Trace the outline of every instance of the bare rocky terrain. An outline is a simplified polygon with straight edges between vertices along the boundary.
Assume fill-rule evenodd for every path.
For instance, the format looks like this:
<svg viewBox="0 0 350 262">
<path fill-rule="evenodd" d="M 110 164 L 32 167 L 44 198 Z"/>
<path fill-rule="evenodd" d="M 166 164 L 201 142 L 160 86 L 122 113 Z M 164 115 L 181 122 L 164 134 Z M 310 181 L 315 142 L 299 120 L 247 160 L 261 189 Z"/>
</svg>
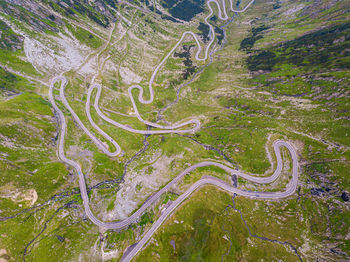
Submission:
<svg viewBox="0 0 350 262">
<path fill-rule="evenodd" d="M 174 261 L 180 260 L 236 261 L 349 261 L 350 214 L 349 210 L 350 118 L 349 107 L 350 5 L 344 0 L 294 1 L 290 0 L 256 1 L 225 1 L 226 21 L 221 2 L 210 1 L 139 0 L 127 1 L 103 0 L 0 0 L 0 173 L 0 261 L 120 261 L 133 253 L 135 261 Z M 277 165 L 273 142 L 281 139 L 292 145 L 298 159 L 298 180 L 295 193 L 283 199 L 263 200 L 236 195 L 209 185 L 198 188 L 165 218 L 139 252 L 132 253 L 169 209 L 191 186 L 210 176 L 244 192 L 282 192 L 291 185 L 293 161 L 287 148 L 281 149 L 283 165 L 280 177 L 272 183 L 262 185 L 228 173 L 215 166 L 200 167 L 187 174 L 145 210 L 135 222 L 120 230 L 107 229 L 95 225 L 87 215 L 79 174 L 73 166 L 64 161 L 59 153 L 62 121 L 49 96 L 51 84 L 54 102 L 62 113 L 67 124 L 63 149 L 67 158 L 80 165 L 92 214 L 100 220 L 110 222 L 126 219 L 184 170 L 198 163 L 212 161 L 245 173 L 267 178 L 272 175 Z M 200 126 L 185 125 L 175 129 L 183 133 L 151 133 L 174 123 L 184 123 L 196 119 Z M 98 88 L 88 93 L 96 84 L 101 88 L 99 107 L 106 118 L 102 118 L 94 105 Z M 59 76 L 67 80 L 63 94 L 72 110 L 67 108 L 60 94 L 61 80 L 53 81 Z M 87 115 L 86 107 L 90 108 L 91 120 L 116 143 L 99 132 Z M 127 129 L 141 130 L 145 133 L 132 133 Z M 116 128 L 113 121 L 126 128 Z M 144 97 L 138 100 L 141 88 Z M 82 124 L 73 117 L 73 111 Z M 88 135 L 83 126 L 93 135 Z"/>
</svg>

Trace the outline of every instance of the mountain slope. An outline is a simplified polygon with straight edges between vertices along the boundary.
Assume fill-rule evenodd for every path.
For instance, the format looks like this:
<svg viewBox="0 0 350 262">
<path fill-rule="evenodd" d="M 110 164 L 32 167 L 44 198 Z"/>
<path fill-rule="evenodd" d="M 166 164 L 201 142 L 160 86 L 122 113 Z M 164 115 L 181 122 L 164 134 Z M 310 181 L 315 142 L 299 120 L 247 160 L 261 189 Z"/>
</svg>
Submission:
<svg viewBox="0 0 350 262">
<path fill-rule="evenodd" d="M 121 220 L 130 215 L 151 196 L 189 166 L 204 161 L 216 161 L 245 172 L 271 176 L 276 165 L 272 150 L 274 140 L 281 139 L 290 142 L 297 152 L 299 163 L 299 179 L 297 191 L 293 196 L 279 200 L 259 200 L 230 195 L 211 186 L 201 188 L 182 204 L 160 228 L 135 261 L 187 260 L 230 261 L 236 260 L 329 261 L 349 261 L 350 192 L 349 175 L 350 152 L 349 77 L 350 27 L 349 4 L 346 0 L 270 1 L 256 0 L 245 13 L 233 14 L 226 3 L 228 16 L 234 16 L 232 21 L 222 21 L 214 4 L 212 17 L 208 20 L 214 28 L 216 37 L 210 50 L 212 58 L 202 62 L 195 59 L 197 48 L 193 37 L 187 36 L 159 70 L 153 85 L 155 97 L 151 104 L 142 104 L 136 99 L 138 90 L 132 92 L 142 119 L 164 125 L 199 118 L 202 127 L 194 133 L 150 135 L 135 134 L 115 127 L 103 120 L 91 105 L 91 116 L 95 123 L 121 146 L 122 154 L 116 157 L 108 157 L 79 126 L 61 100 L 59 94 L 59 83 L 55 84 L 54 97 L 68 124 L 64 149 L 67 157 L 79 163 L 84 173 L 92 212 L 99 219 L 105 221 Z M 144 98 L 149 98 L 148 84 L 154 70 L 175 45 L 185 31 L 193 31 L 204 49 L 209 43 L 209 27 L 204 23 L 209 11 L 205 1 L 124 1 L 102 0 L 90 1 L 0 0 L 0 186 L 0 261 L 55 261 L 119 261 L 127 248 L 140 240 L 166 207 L 201 177 L 208 175 L 219 178 L 241 189 L 253 191 L 284 191 L 290 180 L 291 162 L 287 150 L 281 150 L 284 163 L 281 177 L 271 184 L 261 185 L 230 175 L 215 167 L 202 167 L 190 173 L 147 210 L 136 223 L 121 231 L 100 229 L 86 218 L 75 170 L 61 162 L 57 155 L 60 122 L 48 99 L 49 88 L 52 78 L 62 74 L 68 81 L 64 92 L 67 101 L 85 126 L 112 151 L 116 149 L 112 143 L 99 134 L 90 122 L 85 111 L 88 88 L 97 82 L 103 86 L 99 106 L 106 116 L 129 127 L 144 130 L 155 130 L 137 119 L 128 92 L 130 85 L 139 84 L 145 88 Z M 245 0 L 232 3 L 241 9 L 250 2 Z M 93 102 L 97 94 L 94 90 L 90 96 Z"/>
</svg>

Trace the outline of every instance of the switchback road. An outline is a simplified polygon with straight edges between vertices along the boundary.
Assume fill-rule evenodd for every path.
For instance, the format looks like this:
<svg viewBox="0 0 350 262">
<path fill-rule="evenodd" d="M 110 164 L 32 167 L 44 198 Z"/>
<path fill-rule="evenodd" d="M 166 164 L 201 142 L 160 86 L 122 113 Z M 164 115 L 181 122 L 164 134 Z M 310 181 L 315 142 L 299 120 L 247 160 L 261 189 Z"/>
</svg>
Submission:
<svg viewBox="0 0 350 262">
<path fill-rule="evenodd" d="M 261 199 L 278 199 L 287 197 L 293 194 L 296 190 L 298 182 L 298 164 L 296 152 L 290 144 L 284 141 L 279 140 L 274 142 L 274 149 L 276 157 L 277 165 L 275 172 L 270 177 L 263 177 L 244 173 L 220 163 L 209 161 L 200 162 L 189 167 L 179 174 L 163 188 L 149 197 L 137 211 L 127 218 L 121 221 L 109 222 L 104 222 L 98 219 L 92 212 L 90 208 L 85 178 L 80 166 L 77 162 L 69 159 L 65 156 L 64 149 L 64 142 L 67 124 L 63 113 L 56 104 L 53 92 L 55 84 L 60 81 L 60 99 L 71 114 L 73 118 L 82 129 L 105 154 L 111 157 L 117 156 L 122 151 L 117 142 L 96 125 L 93 120 L 90 113 L 90 103 L 93 90 L 97 88 L 97 92 L 94 103 L 94 107 L 98 115 L 107 122 L 117 127 L 133 133 L 144 134 L 154 134 L 175 133 L 196 132 L 200 127 L 200 123 L 198 119 L 194 119 L 172 125 L 165 126 L 143 120 L 138 111 L 132 93 L 133 89 L 139 89 L 139 94 L 138 98 L 141 103 L 146 104 L 153 102 L 154 97 L 153 84 L 158 71 L 187 35 L 191 35 L 196 41 L 198 48 L 195 58 L 200 61 L 205 61 L 208 56 L 208 52 L 214 40 L 215 36 L 213 27 L 207 20 L 214 14 L 210 4 L 217 4 L 219 18 L 226 21 L 228 18 L 225 5 L 225 0 L 222 0 L 222 10 L 218 0 L 210 0 L 206 2 L 211 13 L 205 19 L 206 24 L 210 27 L 210 41 L 206 48 L 203 59 L 199 57 L 202 51 L 200 43 L 196 35 L 192 32 L 188 31 L 183 33 L 182 37 L 167 55 L 155 69 L 149 82 L 150 99 L 143 99 L 143 88 L 137 85 L 131 86 L 128 90 L 129 95 L 138 119 L 145 124 L 162 130 L 139 130 L 117 122 L 109 118 L 100 110 L 98 102 L 100 98 L 102 86 L 98 84 L 92 84 L 88 91 L 88 96 L 85 109 L 89 121 L 94 128 L 99 133 L 114 145 L 116 149 L 114 152 L 110 152 L 106 145 L 87 129 L 78 116 L 71 107 L 65 97 L 64 90 L 68 80 L 63 76 L 59 76 L 52 79 L 49 91 L 49 99 L 52 104 L 60 123 L 60 135 L 58 147 L 58 153 L 61 160 L 75 169 L 79 177 L 79 185 L 85 211 L 88 218 L 96 225 L 108 229 L 122 229 L 139 220 L 142 213 L 154 203 L 159 197 L 182 179 L 187 174 L 199 167 L 214 166 L 221 168 L 231 175 L 236 175 L 254 183 L 265 184 L 273 182 L 280 176 L 283 165 L 280 148 L 285 146 L 288 150 L 293 163 L 292 172 L 292 178 L 284 192 L 253 192 L 235 188 L 221 180 L 213 177 L 203 177 L 195 183 L 174 201 L 171 204 L 161 215 L 151 228 L 135 246 L 123 259 L 123 261 L 130 261 L 150 238 L 159 227 L 176 208 L 197 189 L 208 184 L 214 185 L 230 193 L 252 198 Z M 242 10 L 233 10 L 233 0 L 230 0 L 231 11 L 238 12 L 244 12 L 254 1 L 252 1 Z M 194 125 L 189 129 L 180 129 L 188 125 Z"/>
</svg>

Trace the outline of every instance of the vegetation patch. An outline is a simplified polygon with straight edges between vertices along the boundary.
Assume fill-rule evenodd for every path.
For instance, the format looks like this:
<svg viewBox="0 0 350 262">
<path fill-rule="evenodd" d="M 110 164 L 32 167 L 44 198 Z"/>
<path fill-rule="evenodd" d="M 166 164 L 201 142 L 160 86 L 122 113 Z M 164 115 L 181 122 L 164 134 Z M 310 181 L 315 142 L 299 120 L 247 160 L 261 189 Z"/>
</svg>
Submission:
<svg viewBox="0 0 350 262">
<path fill-rule="evenodd" d="M 265 70 L 271 71 L 281 65 L 286 63 L 305 67 L 305 69 L 325 70 L 334 69 L 349 69 L 349 63 L 348 58 L 350 55 L 350 38 L 349 34 L 350 26 L 350 22 L 339 24 L 307 34 L 298 38 L 266 49 L 255 53 L 247 59 L 248 68 L 252 71 Z M 256 40 L 263 37 L 260 35 L 254 37 L 254 31 L 258 31 L 261 32 L 261 27 L 259 28 L 253 29 L 252 37 L 242 41 L 241 46 L 242 49 L 250 49 Z"/>
<path fill-rule="evenodd" d="M 174 53 L 174 57 L 185 58 L 183 63 L 185 67 L 182 74 L 184 79 L 186 80 L 190 76 L 196 71 L 197 67 L 193 65 L 193 63 L 191 59 L 191 49 L 195 47 L 194 45 L 184 45 L 183 47 L 184 51 L 182 52 L 176 52 Z"/>
<path fill-rule="evenodd" d="M 172 16 L 179 19 L 186 21 L 189 21 L 198 14 L 202 12 L 203 13 L 205 0 L 185 0 L 181 1 L 171 0 L 163 0 L 161 3 L 163 7 L 167 8 Z"/>
<path fill-rule="evenodd" d="M 257 239 L 251 238 L 245 225 L 239 213 L 232 208 L 232 200 L 229 195 L 211 186 L 206 186 L 193 194 L 160 228 L 143 252 L 136 257 L 136 261 L 154 260 L 159 261 L 234 261 L 242 259 L 246 259 L 250 261 L 255 261 L 261 259 L 271 259 L 282 258 L 286 261 L 292 261 L 296 258 L 293 253 L 282 246 Z"/>
<path fill-rule="evenodd" d="M 90 47 L 96 49 L 100 47 L 102 45 L 103 41 L 99 38 L 93 35 L 89 32 L 84 29 L 81 28 L 73 25 L 66 21 L 66 26 L 70 32 L 74 35 L 74 37 L 78 39 L 78 41 L 89 46 Z"/>
<path fill-rule="evenodd" d="M 13 32 L 13 31 L 6 23 L 1 20 L 0 21 L 0 49 L 2 49 L 14 51 L 20 49 L 22 49 L 23 45 L 24 37 L 17 34 Z"/>
</svg>

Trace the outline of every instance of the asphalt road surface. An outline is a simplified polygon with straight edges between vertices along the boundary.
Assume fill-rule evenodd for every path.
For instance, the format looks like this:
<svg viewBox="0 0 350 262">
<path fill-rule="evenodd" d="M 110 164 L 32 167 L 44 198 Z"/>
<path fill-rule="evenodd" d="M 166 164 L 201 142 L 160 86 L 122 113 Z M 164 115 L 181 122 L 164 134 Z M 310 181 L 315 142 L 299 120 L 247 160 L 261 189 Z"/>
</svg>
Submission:
<svg viewBox="0 0 350 262">
<path fill-rule="evenodd" d="M 197 131 L 200 127 L 200 120 L 194 119 L 172 125 L 165 126 L 143 120 L 138 111 L 132 93 L 133 89 L 139 89 L 139 94 L 138 99 L 141 103 L 146 104 L 152 103 L 154 98 L 153 83 L 158 71 L 169 57 L 181 43 L 188 34 L 193 37 L 197 43 L 198 49 L 195 58 L 200 61 L 205 61 L 208 56 L 208 52 L 215 38 L 214 27 L 207 21 L 213 14 L 211 4 L 216 4 L 219 11 L 218 15 L 220 19 L 227 20 L 228 18 L 226 11 L 225 1 L 222 0 L 222 10 L 218 0 L 210 0 L 206 2 L 211 13 L 205 19 L 206 24 L 210 27 L 210 41 L 206 48 L 203 59 L 199 57 L 202 51 L 200 43 L 196 35 L 192 32 L 184 32 L 181 38 L 173 48 L 155 69 L 149 82 L 149 86 L 150 98 L 147 100 L 143 98 L 143 88 L 137 85 L 131 86 L 128 91 L 135 112 L 138 119 L 145 124 L 161 130 L 139 130 L 117 122 L 107 117 L 100 109 L 98 103 L 101 93 L 102 86 L 98 84 L 92 84 L 88 91 L 88 96 L 86 104 L 86 113 L 89 120 L 94 129 L 114 145 L 116 149 L 114 152 L 110 152 L 107 146 L 92 133 L 87 129 L 78 116 L 70 106 L 65 96 L 64 91 L 67 81 L 65 77 L 61 75 L 52 79 L 49 91 L 49 99 L 52 104 L 60 123 L 60 135 L 58 147 L 58 153 L 61 160 L 75 169 L 79 177 L 79 185 L 85 211 L 88 218 L 96 225 L 108 229 L 122 229 L 139 220 L 142 213 L 156 201 L 161 195 L 167 191 L 187 174 L 199 167 L 210 166 L 215 166 L 220 168 L 232 175 L 234 174 L 254 183 L 265 184 L 273 182 L 280 176 L 283 165 L 280 148 L 285 146 L 288 150 L 293 163 L 292 172 L 292 178 L 284 192 L 254 192 L 238 189 L 217 178 L 208 176 L 203 177 L 194 184 L 167 207 L 159 218 L 152 226 L 152 227 L 125 257 L 123 257 L 123 261 L 130 261 L 151 237 L 159 227 L 176 208 L 197 189 L 205 185 L 214 185 L 230 193 L 252 198 L 261 199 L 278 199 L 287 197 L 291 195 L 296 191 L 298 180 L 298 164 L 296 152 L 290 144 L 281 140 L 274 141 L 274 149 L 277 162 L 277 166 L 275 171 L 270 177 L 264 177 L 243 173 L 218 162 L 208 161 L 198 163 L 186 169 L 177 176 L 164 187 L 160 190 L 149 197 L 138 210 L 129 217 L 121 221 L 109 222 L 104 222 L 97 219 L 90 209 L 85 178 L 80 166 L 78 163 L 67 158 L 64 153 L 64 142 L 66 130 L 66 121 L 63 113 L 57 106 L 53 93 L 55 83 L 61 80 L 60 91 L 60 99 L 64 105 L 81 128 L 106 155 L 113 157 L 120 154 L 121 149 L 117 142 L 101 129 L 93 120 L 90 113 L 90 104 L 92 91 L 97 88 L 97 92 L 94 103 L 94 107 L 98 115 L 107 122 L 117 127 L 133 133 L 144 134 L 185 133 Z M 233 10 L 233 0 L 230 0 L 231 11 L 238 12 L 244 12 L 254 1 L 252 1 L 242 10 Z M 189 129 L 180 129 L 188 125 L 194 125 Z"/>
</svg>

